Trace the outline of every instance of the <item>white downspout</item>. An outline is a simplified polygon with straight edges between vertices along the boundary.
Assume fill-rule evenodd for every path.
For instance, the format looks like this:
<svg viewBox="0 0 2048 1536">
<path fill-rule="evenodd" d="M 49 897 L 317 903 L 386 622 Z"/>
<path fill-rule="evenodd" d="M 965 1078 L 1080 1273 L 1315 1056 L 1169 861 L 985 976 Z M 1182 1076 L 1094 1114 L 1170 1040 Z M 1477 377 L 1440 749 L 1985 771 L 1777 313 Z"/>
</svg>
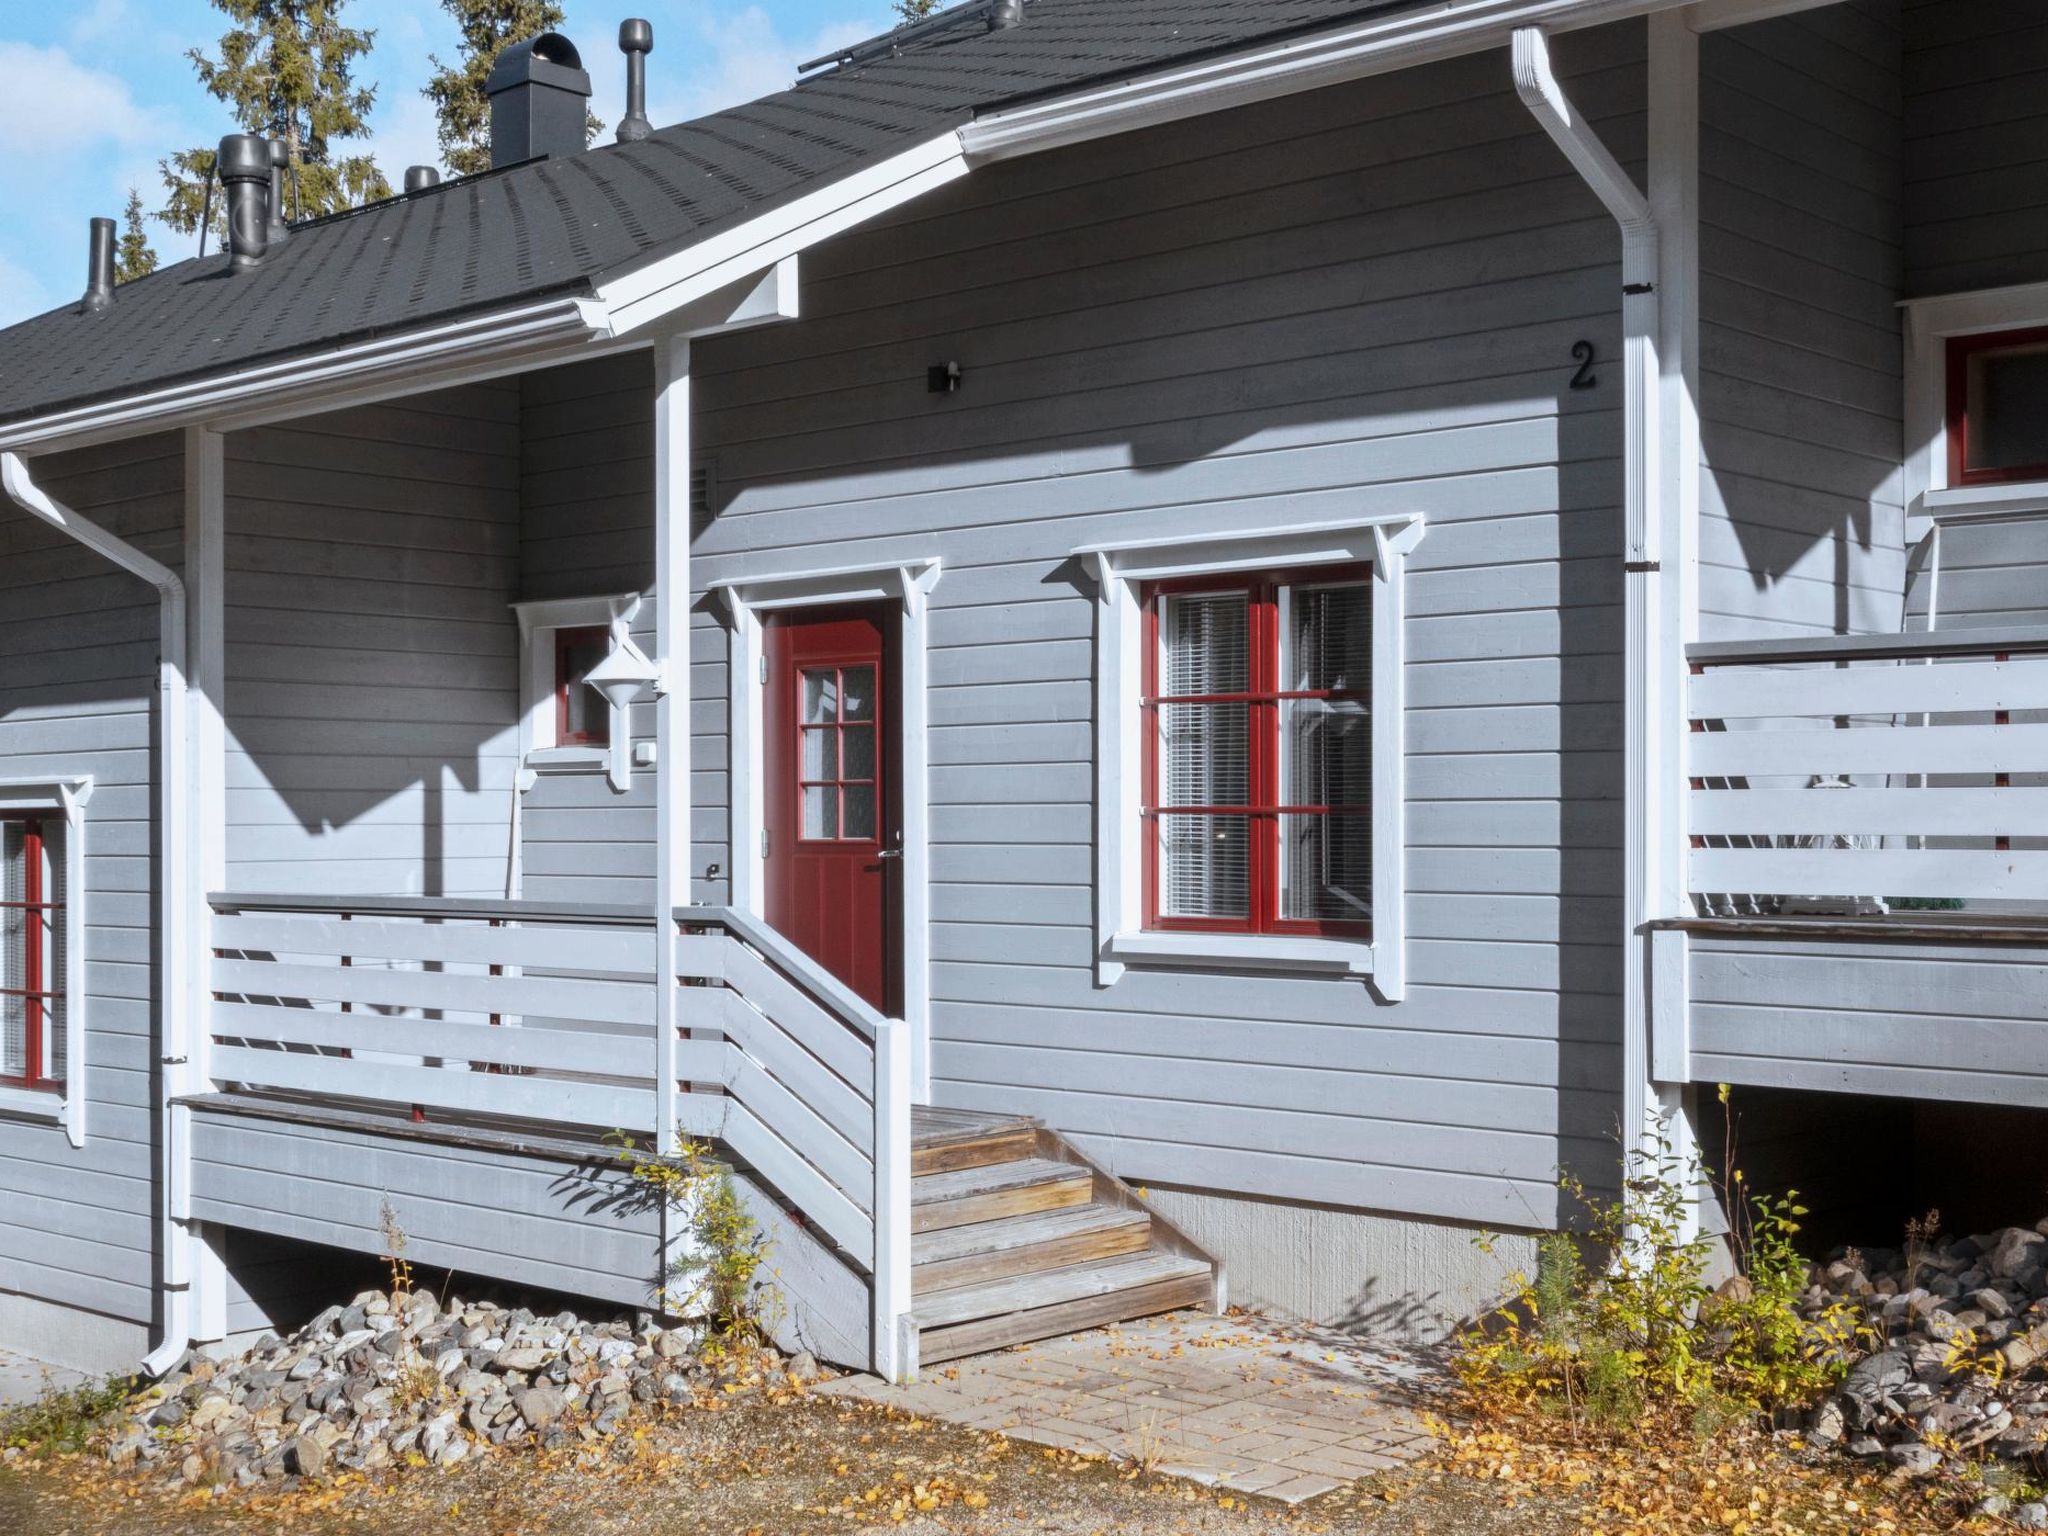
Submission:
<svg viewBox="0 0 2048 1536">
<path fill-rule="evenodd" d="M 161 1287 L 164 1311 L 163 1339 L 142 1364 L 154 1376 L 170 1369 L 190 1345 L 193 1259 L 190 1249 L 188 1112 L 171 1102 L 187 1090 L 186 1069 L 191 1053 L 191 1000 L 187 983 L 191 960 L 192 817 L 186 648 L 186 586 L 179 573 L 61 504 L 37 486 L 23 457 L 0 452 L 0 481 L 10 498 L 27 512 L 156 588 L 160 606 L 159 664 L 160 740 L 156 769 L 160 800 L 158 922 L 163 949 L 160 976 L 163 1016 L 159 1087 L 163 1132 L 158 1148 L 163 1204 L 161 1215 Z"/>
<path fill-rule="evenodd" d="M 1640 1150 L 1652 1130 L 1649 1018 L 1648 923 L 1654 919 L 1663 861 L 1669 854 L 1651 827 L 1665 754 L 1658 727 L 1667 680 L 1657 662 L 1661 614 L 1661 548 L 1660 302 L 1658 294 L 1659 235 L 1649 200 L 1577 112 L 1553 74 L 1546 35 L 1538 28 L 1521 28 L 1512 33 L 1513 72 L 1517 94 L 1620 226 L 1622 241 L 1624 371 L 1625 655 L 1625 865 L 1622 1117 L 1625 1153 Z"/>
</svg>

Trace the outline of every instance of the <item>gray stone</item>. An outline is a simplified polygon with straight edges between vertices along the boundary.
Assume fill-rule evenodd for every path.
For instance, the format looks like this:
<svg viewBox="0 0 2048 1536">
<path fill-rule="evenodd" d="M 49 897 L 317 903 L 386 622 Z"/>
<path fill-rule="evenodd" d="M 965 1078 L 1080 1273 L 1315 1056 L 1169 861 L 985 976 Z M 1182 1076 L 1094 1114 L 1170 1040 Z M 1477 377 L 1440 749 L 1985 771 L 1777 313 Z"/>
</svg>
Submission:
<svg viewBox="0 0 2048 1536">
<path fill-rule="evenodd" d="M 1942 1458 L 1939 1452 L 1928 1446 L 1915 1442 L 1906 1442 L 1889 1447 L 1885 1453 L 1887 1461 L 1907 1476 L 1917 1478 L 1931 1475 L 1940 1468 Z"/>
<path fill-rule="evenodd" d="M 2041 1266 L 2043 1246 L 2048 1246 L 2048 1238 L 2035 1230 L 2019 1227 L 2010 1227 L 2001 1232 L 1989 1252 L 1988 1265 L 1993 1274 L 2003 1277 L 2016 1276 L 2024 1270 Z"/>
<path fill-rule="evenodd" d="M 1841 1400 L 1831 1397 L 1822 1403 L 1814 1412 L 1807 1434 L 1810 1442 L 1823 1448 L 1832 1447 L 1841 1441 L 1846 1431 L 1846 1416 Z"/>
<path fill-rule="evenodd" d="M 285 1445 L 285 1462 L 288 1472 L 305 1477 L 317 1477 L 323 1474 L 327 1466 L 328 1448 L 317 1435 L 303 1433 Z"/>
<path fill-rule="evenodd" d="M 488 1368 L 503 1372 L 532 1372 L 540 1369 L 548 1363 L 549 1357 L 546 1351 L 537 1347 L 516 1347 L 499 1351 L 490 1360 Z"/>
<path fill-rule="evenodd" d="M 2014 1526 L 2020 1530 L 2048 1531 L 2048 1503 L 2032 1502 L 2018 1507 L 2012 1514 L 2011 1519 Z"/>
</svg>

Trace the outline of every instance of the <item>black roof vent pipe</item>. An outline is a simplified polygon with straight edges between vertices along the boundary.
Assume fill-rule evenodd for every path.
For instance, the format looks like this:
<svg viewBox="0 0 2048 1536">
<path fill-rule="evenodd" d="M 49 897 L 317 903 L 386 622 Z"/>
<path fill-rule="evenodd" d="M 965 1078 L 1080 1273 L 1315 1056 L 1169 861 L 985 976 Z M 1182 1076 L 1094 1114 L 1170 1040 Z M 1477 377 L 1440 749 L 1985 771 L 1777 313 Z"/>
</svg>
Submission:
<svg viewBox="0 0 2048 1536">
<path fill-rule="evenodd" d="M 414 165 L 408 167 L 404 174 L 403 188 L 406 194 L 414 194 L 437 186 L 440 182 L 440 174 L 437 168 L 429 165 Z"/>
<path fill-rule="evenodd" d="M 1024 19 L 1024 0 L 992 0 L 986 19 L 987 30 L 991 32 L 1006 30 L 1021 24 Z"/>
<path fill-rule="evenodd" d="M 284 177 L 289 158 L 287 145 L 282 138 L 273 137 L 268 140 L 269 169 L 268 202 L 268 215 L 266 225 L 266 243 L 269 248 L 281 247 L 290 238 L 290 230 L 284 216 Z"/>
<path fill-rule="evenodd" d="M 587 147 L 586 123 L 591 84 L 573 44 L 559 33 L 547 32 L 508 47 L 500 53 L 485 83 L 491 114 L 491 162 L 493 170 L 540 157 L 579 154 Z"/>
<path fill-rule="evenodd" d="M 95 313 L 106 310 L 114 303 L 115 222 L 112 218 L 94 217 L 90 221 L 88 283 L 79 306 L 79 313 Z"/>
<path fill-rule="evenodd" d="M 269 143 L 259 134 L 236 134 L 223 137 L 218 148 L 216 166 L 226 197 L 231 272 L 258 266 L 267 250 L 269 217 L 268 192 L 272 169 Z"/>
<path fill-rule="evenodd" d="M 619 29 L 618 43 L 627 60 L 627 107 L 615 135 L 620 144 L 645 140 L 652 132 L 652 126 L 646 112 L 646 56 L 653 48 L 652 24 L 643 19 L 634 18 L 622 22 Z"/>
</svg>

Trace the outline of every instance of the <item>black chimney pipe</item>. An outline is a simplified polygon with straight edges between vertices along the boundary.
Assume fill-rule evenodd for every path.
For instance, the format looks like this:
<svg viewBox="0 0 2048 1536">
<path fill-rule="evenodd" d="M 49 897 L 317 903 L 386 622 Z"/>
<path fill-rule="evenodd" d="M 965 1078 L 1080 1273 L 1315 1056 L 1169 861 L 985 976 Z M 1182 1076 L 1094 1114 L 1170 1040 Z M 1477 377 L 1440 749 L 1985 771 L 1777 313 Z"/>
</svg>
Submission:
<svg viewBox="0 0 2048 1536">
<path fill-rule="evenodd" d="M 503 49 L 484 84 L 491 112 L 491 163 L 493 170 L 540 157 L 580 154 L 587 148 L 587 118 L 591 84 L 573 44 L 559 33 L 546 32 Z"/>
<path fill-rule="evenodd" d="M 220 140 L 216 164 L 226 197 L 231 272 L 258 266 L 267 250 L 268 190 L 272 169 L 269 144 L 261 135 L 235 133 Z"/>
<path fill-rule="evenodd" d="M 114 303 L 115 222 L 112 218 L 94 217 L 90 222 L 88 283 L 79 307 L 79 313 L 95 313 L 106 310 Z"/>
<path fill-rule="evenodd" d="M 991 32 L 1006 30 L 1022 23 L 1024 19 L 1024 0 L 994 0 L 988 11 L 986 21 L 987 30 Z"/>
<path fill-rule="evenodd" d="M 273 137 L 268 140 L 269 175 L 268 194 L 268 216 L 266 224 L 266 248 L 281 247 L 290 237 L 290 229 L 284 218 L 284 175 L 289 159 L 288 147 L 282 138 Z"/>
<path fill-rule="evenodd" d="M 652 25 L 645 19 L 634 18 L 621 22 L 618 42 L 627 59 L 627 106 L 616 133 L 618 143 L 631 143 L 646 139 L 652 133 L 652 125 L 646 113 L 645 72 L 647 55 L 653 48 Z"/>
<path fill-rule="evenodd" d="M 437 186 L 440 181 L 440 174 L 437 168 L 427 165 L 414 165 L 408 167 L 404 174 L 403 188 L 406 194 L 413 194 Z"/>
</svg>

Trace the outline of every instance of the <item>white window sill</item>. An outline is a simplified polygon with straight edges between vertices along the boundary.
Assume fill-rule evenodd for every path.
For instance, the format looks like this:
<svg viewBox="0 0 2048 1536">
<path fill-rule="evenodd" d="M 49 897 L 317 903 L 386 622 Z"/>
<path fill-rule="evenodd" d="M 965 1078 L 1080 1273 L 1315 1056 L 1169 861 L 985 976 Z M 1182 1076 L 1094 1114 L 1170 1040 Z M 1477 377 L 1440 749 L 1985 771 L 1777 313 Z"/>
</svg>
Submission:
<svg viewBox="0 0 2048 1536">
<path fill-rule="evenodd" d="M 66 1117 L 66 1099 L 62 1093 L 41 1091 L 13 1085 L 0 1085 L 0 1115 L 41 1119 L 62 1123 Z"/>
<path fill-rule="evenodd" d="M 1102 947 L 1101 958 L 1116 965 L 1184 967 L 1232 971 L 1255 970 L 1315 975 L 1364 976 L 1374 973 L 1374 951 L 1371 942 L 1306 936 L 1256 935 L 1140 931 L 1115 933 Z"/>
<path fill-rule="evenodd" d="M 609 747 L 573 746 L 529 750 L 525 758 L 525 765 L 534 770 L 551 772 L 560 771 L 601 770 L 608 768 L 612 760 Z"/>
</svg>

